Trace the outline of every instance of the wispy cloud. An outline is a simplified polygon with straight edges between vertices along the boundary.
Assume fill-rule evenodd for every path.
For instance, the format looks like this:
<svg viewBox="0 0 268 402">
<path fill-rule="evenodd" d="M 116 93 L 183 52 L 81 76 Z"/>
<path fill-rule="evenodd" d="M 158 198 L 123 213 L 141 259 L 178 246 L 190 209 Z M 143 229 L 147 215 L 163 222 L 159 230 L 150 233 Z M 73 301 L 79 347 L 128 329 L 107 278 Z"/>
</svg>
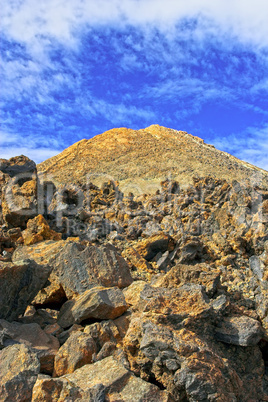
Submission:
<svg viewBox="0 0 268 402">
<path fill-rule="evenodd" d="M 250 127 L 246 130 L 240 134 L 236 133 L 232 133 L 231 136 L 232 140 L 230 140 L 230 136 L 224 136 L 220 138 L 215 136 L 212 140 L 213 144 L 219 149 L 230 153 L 241 159 L 250 163 L 254 165 L 262 168 L 268 171 L 268 124 L 267 124 L 260 128 L 258 127 Z"/>
<path fill-rule="evenodd" d="M 241 130 L 250 138 L 258 138 L 258 129 L 254 132 L 246 128 L 256 126 L 257 119 L 263 125 L 262 119 L 267 116 L 268 80 L 268 26 L 267 22 L 268 4 L 267 0 L 256 0 L 252 2 L 233 0 L 231 4 L 220 0 L 189 0 L 185 2 L 170 0 L 64 0 L 9 0 L 2 4 L 0 29 L 1 33 L 1 89 L 2 131 L 9 134 L 2 137 L 1 153 L 8 154 L 8 150 L 33 154 L 40 159 L 45 152 L 54 153 L 81 139 L 116 126 L 143 127 L 152 123 L 169 124 L 175 128 L 196 127 L 195 116 L 201 116 L 206 106 L 214 107 L 220 105 L 236 111 L 233 115 L 241 113 Z M 243 156 L 259 161 L 253 151 Z M 252 120 L 243 119 L 245 112 Z M 236 152 L 243 144 L 238 142 Z"/>
</svg>

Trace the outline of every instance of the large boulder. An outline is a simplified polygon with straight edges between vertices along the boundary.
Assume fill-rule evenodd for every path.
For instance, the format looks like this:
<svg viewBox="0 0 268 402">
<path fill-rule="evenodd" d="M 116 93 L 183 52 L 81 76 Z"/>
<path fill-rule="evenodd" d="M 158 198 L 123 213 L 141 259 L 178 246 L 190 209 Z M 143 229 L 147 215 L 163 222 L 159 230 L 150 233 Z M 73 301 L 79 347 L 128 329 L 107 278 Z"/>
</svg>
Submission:
<svg viewBox="0 0 268 402">
<path fill-rule="evenodd" d="M 27 307 L 34 298 L 40 289 L 45 285 L 50 273 L 50 268 L 45 265 L 40 265 L 31 260 L 16 261 L 18 262 L 16 264 L 5 262 L 0 262 L 0 317 L 9 320 L 16 320 L 18 316 L 24 313 Z"/>
<path fill-rule="evenodd" d="M 0 400 L 3 402 L 31 402 L 32 390 L 37 378 L 38 373 L 39 375 L 40 364 L 36 353 L 27 346 L 23 344 L 16 344 L 7 347 L 0 352 Z"/>
<path fill-rule="evenodd" d="M 57 287 L 62 287 L 68 299 L 80 294 L 93 287 L 99 285 L 107 287 L 117 286 L 123 288 L 129 285 L 133 280 L 131 276 L 128 264 L 114 246 L 110 244 L 104 246 L 84 245 L 78 241 L 67 240 L 55 242 L 51 241 L 46 241 L 30 246 L 17 248 L 13 255 L 13 262 L 19 259 L 27 256 L 33 259 L 38 263 L 48 263 L 52 268 L 52 272 L 49 280 L 50 284 L 56 284 Z M 43 297 L 43 303 L 46 303 L 45 297 Z M 55 285 L 54 286 L 52 291 L 55 292 Z M 50 294 L 48 290 L 48 299 Z M 46 292 L 45 288 L 42 293 Z"/>
<path fill-rule="evenodd" d="M 76 323 L 78 324 L 87 319 L 99 319 L 97 320 L 113 319 L 120 316 L 127 310 L 128 306 L 121 290 L 116 287 L 110 288 L 96 287 L 88 290 L 78 297 L 68 301 L 63 305 L 60 311 L 58 322 L 61 327 L 66 328 Z"/>
<path fill-rule="evenodd" d="M 4 334 L 3 347 L 16 343 L 19 344 L 24 344 L 30 347 L 36 353 L 41 365 L 40 370 L 44 373 L 52 374 L 54 365 L 54 359 L 57 352 L 59 348 L 59 342 L 57 338 L 43 331 L 39 325 L 35 323 L 31 324 L 23 324 L 16 322 L 10 323 L 5 320 L 0 320 L 0 337 L 2 332 L 3 336 Z"/>
<path fill-rule="evenodd" d="M 78 331 L 72 333 L 65 343 L 61 347 L 58 352 L 55 358 L 54 369 L 53 377 L 56 377 L 73 372 L 84 365 L 92 363 L 92 359 L 94 354 L 97 350 L 97 346 L 92 337 L 88 334 L 83 333 Z"/>
<path fill-rule="evenodd" d="M 36 173 L 36 165 L 34 161 L 23 155 L 20 156 L 14 157 L 13 157 L 8 160 L 4 159 L 0 159 L 0 171 L 1 171 L 11 177 L 26 173 L 27 174 L 32 174 Z"/>
<path fill-rule="evenodd" d="M 59 378 L 51 379 L 49 377 L 39 376 L 34 388 L 32 401 L 48 401 L 55 402 L 61 400 L 75 401 L 80 399 L 83 400 L 101 402 L 108 401 L 118 401 L 133 402 L 137 401 L 168 402 L 174 401 L 166 391 L 162 391 L 155 385 L 146 382 L 141 379 L 136 377 L 122 365 L 116 361 L 113 357 L 108 357 L 93 364 L 88 364 L 78 369 L 74 372 L 63 376 Z"/>
</svg>

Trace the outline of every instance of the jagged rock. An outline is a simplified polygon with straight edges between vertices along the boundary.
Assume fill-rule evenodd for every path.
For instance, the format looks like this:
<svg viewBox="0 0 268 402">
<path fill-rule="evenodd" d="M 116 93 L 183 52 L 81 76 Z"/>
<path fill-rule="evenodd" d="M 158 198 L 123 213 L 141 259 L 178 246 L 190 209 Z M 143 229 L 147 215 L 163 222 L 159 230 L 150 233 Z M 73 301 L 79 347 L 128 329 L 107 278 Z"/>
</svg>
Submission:
<svg viewBox="0 0 268 402">
<path fill-rule="evenodd" d="M 182 326 L 175 314 L 163 315 L 158 312 L 133 313 L 128 331 L 124 339 L 124 350 L 130 364 L 130 369 L 138 376 L 147 381 L 153 378 L 171 393 L 174 399 L 180 401 L 187 400 L 194 401 L 209 400 L 214 401 L 221 400 L 262 400 L 263 392 L 262 377 L 264 373 L 264 364 L 260 364 L 261 354 L 258 346 L 253 346 L 248 349 L 237 346 L 227 347 L 223 343 L 213 340 L 213 326 L 209 314 L 201 315 L 197 314 L 193 320 L 185 320 Z M 196 306 L 191 313 L 194 317 Z M 246 399 L 244 393 L 246 389 L 247 393 Z"/>
<path fill-rule="evenodd" d="M 44 240 L 61 240 L 62 234 L 58 233 L 51 229 L 50 228 L 47 222 L 43 216 L 39 215 L 35 217 L 35 218 L 28 221 L 26 230 L 23 231 L 22 235 L 24 240 L 24 244 L 27 245 L 35 244 Z"/>
<path fill-rule="evenodd" d="M 89 401 L 102 402 L 106 400 L 113 401 L 123 401 L 130 402 L 139 401 L 172 402 L 173 400 L 166 391 L 162 391 L 156 386 L 135 377 L 112 357 L 108 357 L 98 362 L 81 367 L 71 374 L 65 375 L 59 378 L 52 379 L 47 376 L 39 376 L 33 390 L 33 397 L 32 401 L 48 401 L 55 402 L 61 400 L 75 401 L 80 399 Z"/>
<path fill-rule="evenodd" d="M 69 380 L 63 377 L 57 378 L 52 378 L 46 375 L 39 375 L 33 389 L 32 398 L 32 402 L 48 402 L 46 401 L 55 402 L 64 401 L 73 402 L 81 400 L 84 401 L 105 402 L 105 397 L 104 386 L 101 384 L 89 388 L 83 389 L 78 386 Z"/>
<path fill-rule="evenodd" d="M 98 385 L 103 384 L 105 388 L 105 395 L 111 400 L 123 400 L 127 402 L 142 401 L 148 400 L 153 401 L 166 402 L 171 401 L 165 391 L 161 391 L 158 387 L 135 377 L 112 357 L 108 357 L 91 365 L 86 365 L 72 373 L 63 377 L 67 379 L 83 389 L 91 388 Z"/>
<path fill-rule="evenodd" d="M 90 335 L 77 331 L 72 333 L 65 343 L 61 347 L 58 351 L 55 359 L 53 376 L 56 377 L 62 376 L 62 375 L 74 372 L 76 369 L 81 367 L 86 364 L 92 363 L 92 359 L 93 355 L 97 352 L 97 348 L 95 343 L 93 339 Z"/>
<path fill-rule="evenodd" d="M 6 223 L 11 225 L 14 227 L 25 226 L 27 220 L 34 217 L 37 213 L 37 191 L 36 168 L 35 163 L 25 156 L 18 157 L 12 158 L 9 160 L 0 160 L 0 169 L 4 174 L 2 194 L 2 208 L 3 218 Z"/>
<path fill-rule="evenodd" d="M 39 375 L 40 364 L 36 354 L 32 349 L 23 344 L 15 344 L 17 345 L 8 346 L 0 352 L 0 400 L 4 402 L 31 402 L 32 390 L 37 378 L 38 373 Z"/>
<path fill-rule="evenodd" d="M 113 319 L 121 315 L 126 311 L 128 307 L 123 294 L 121 290 L 117 287 L 111 288 L 95 287 L 88 290 L 78 297 L 65 303 L 61 308 L 58 322 L 61 327 L 66 328 L 78 322 L 78 324 L 87 319 Z"/>
<path fill-rule="evenodd" d="M 50 303 L 54 301 L 53 293 L 57 299 L 57 295 L 62 295 L 61 286 L 67 297 L 70 298 L 77 294 L 81 294 L 88 289 L 98 285 L 113 287 L 111 286 L 125 287 L 129 285 L 133 280 L 131 276 L 128 264 L 113 245 L 109 244 L 99 247 L 91 245 L 85 246 L 78 242 L 70 241 L 64 241 L 56 242 L 48 241 L 33 246 L 17 248 L 13 256 L 13 261 L 17 261 L 22 256 L 27 255 L 39 263 L 48 263 L 52 268 L 52 272 L 49 279 L 50 283 L 48 288 L 43 289 L 34 303 L 39 304 Z"/>
<path fill-rule="evenodd" d="M 140 294 L 144 288 L 147 282 L 139 280 L 141 281 L 135 281 L 128 287 L 123 290 L 124 295 L 125 299 L 128 304 L 133 305 L 137 304 L 140 298 Z"/>
<path fill-rule="evenodd" d="M 43 329 L 48 325 L 52 325 L 56 323 L 57 318 L 58 314 L 58 311 L 47 309 L 40 309 L 36 310 L 32 305 L 27 308 L 25 313 L 23 317 L 21 317 L 17 320 L 21 323 L 28 324 L 37 323 Z"/>
<path fill-rule="evenodd" d="M 105 343 L 110 342 L 116 343 L 121 340 L 120 334 L 118 330 L 118 328 L 114 321 L 110 320 L 99 322 L 94 323 L 90 325 L 87 325 L 84 330 L 84 333 L 89 334 L 94 340 L 96 344 L 97 350 L 98 353 L 101 349 L 105 344 Z"/>
<path fill-rule="evenodd" d="M 36 295 L 41 288 L 45 285 L 50 273 L 50 268 L 47 266 L 42 266 L 31 260 L 24 260 L 16 262 L 16 264 L 0 262 L 0 317 L 9 320 L 16 320 L 20 314 L 24 314 L 26 308 Z"/>
<path fill-rule="evenodd" d="M 58 340 L 54 337 L 50 335 L 45 333 L 38 324 L 23 324 L 15 322 L 10 323 L 4 320 L 0 320 L 0 330 L 5 332 L 8 336 L 8 339 L 4 343 L 4 347 L 14 343 L 24 344 L 32 348 L 32 349 L 37 355 L 40 361 L 41 366 L 40 368 L 41 372 L 50 374 L 53 372 L 54 360 L 56 354 L 59 348 L 59 344 Z"/>
<path fill-rule="evenodd" d="M 129 263 L 131 267 L 131 273 L 133 278 L 137 280 L 150 280 L 151 277 L 154 272 L 153 266 L 142 257 L 133 247 L 129 247 L 123 251 L 122 255 Z"/>
<path fill-rule="evenodd" d="M 80 331 L 78 332 L 83 332 L 84 328 L 83 326 L 76 324 L 75 324 L 68 328 L 67 330 L 63 331 L 59 334 L 58 339 L 60 343 L 60 345 L 62 345 L 66 342 L 73 332 Z"/>
<path fill-rule="evenodd" d="M 220 326 L 215 328 L 215 336 L 217 340 L 223 342 L 235 345 L 244 346 L 253 346 L 258 344 L 261 339 L 263 335 L 263 331 L 259 322 L 249 317 L 245 316 L 234 316 L 230 317 L 226 317 L 221 321 Z"/>
<path fill-rule="evenodd" d="M 27 157 L 23 155 L 15 157 L 9 159 L 9 160 L 4 159 L 0 159 L 0 171 L 10 176 L 11 177 L 17 176 L 17 175 L 26 173 L 27 174 L 31 174 L 36 173 L 36 166 L 35 162 L 31 160 Z"/>
<path fill-rule="evenodd" d="M 206 292 L 209 297 L 213 297 L 220 285 L 220 270 L 213 268 L 207 264 L 202 263 L 200 264 L 192 265 L 178 264 L 171 268 L 168 273 L 160 278 L 154 282 L 154 286 L 171 288 L 178 287 L 186 283 L 193 283 L 198 284 L 204 286 Z"/>
<path fill-rule="evenodd" d="M 138 253 L 144 258 L 148 261 L 152 260 L 157 254 L 157 253 L 161 252 L 172 251 L 174 248 L 174 240 L 169 236 L 162 233 L 153 236 L 138 243 L 138 244 L 135 248 Z"/>
</svg>

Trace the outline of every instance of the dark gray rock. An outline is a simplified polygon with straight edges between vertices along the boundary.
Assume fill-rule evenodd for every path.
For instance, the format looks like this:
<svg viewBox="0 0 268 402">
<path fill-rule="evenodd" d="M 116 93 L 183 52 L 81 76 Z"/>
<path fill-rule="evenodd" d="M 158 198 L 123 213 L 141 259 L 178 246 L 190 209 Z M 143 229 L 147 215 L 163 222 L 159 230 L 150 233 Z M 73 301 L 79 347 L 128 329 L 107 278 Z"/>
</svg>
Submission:
<svg viewBox="0 0 268 402">
<path fill-rule="evenodd" d="M 9 320 L 16 320 L 20 314 L 24 314 L 27 307 L 34 298 L 38 292 L 45 284 L 49 276 L 51 269 L 47 266 L 38 265 L 37 263 L 31 260 L 24 260 L 16 262 L 16 264 L 0 262 L 0 317 Z"/>
<path fill-rule="evenodd" d="M 230 317 L 225 317 L 219 326 L 215 330 L 215 338 L 219 341 L 230 344 L 242 346 L 253 346 L 258 344 L 261 339 L 263 335 L 263 330 L 259 322 L 247 316 L 232 316 Z"/>
</svg>

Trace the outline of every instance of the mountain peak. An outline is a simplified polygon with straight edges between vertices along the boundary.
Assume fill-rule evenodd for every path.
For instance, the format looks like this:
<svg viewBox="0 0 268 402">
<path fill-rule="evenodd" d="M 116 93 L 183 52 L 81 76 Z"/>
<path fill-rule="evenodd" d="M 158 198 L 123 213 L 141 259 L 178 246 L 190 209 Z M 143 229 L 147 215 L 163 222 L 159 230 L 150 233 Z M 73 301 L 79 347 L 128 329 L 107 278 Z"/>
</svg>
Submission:
<svg viewBox="0 0 268 402">
<path fill-rule="evenodd" d="M 224 179 L 230 182 L 234 180 L 249 182 L 253 180 L 268 183 L 268 172 L 242 161 L 227 153 L 217 150 L 213 145 L 207 144 L 202 139 L 184 131 L 178 131 L 155 124 L 143 129 L 135 130 L 123 127 L 109 130 L 88 140 L 82 140 L 68 148 L 58 155 L 53 157 L 38 165 L 39 172 L 52 175 L 55 180 L 60 183 L 92 182 L 99 185 L 108 180 L 119 181 L 121 188 L 135 193 L 154 192 L 159 188 L 160 182 L 168 178 L 176 180 L 182 185 L 187 185 L 192 182 L 192 176 L 210 176 L 220 179 Z"/>
</svg>

